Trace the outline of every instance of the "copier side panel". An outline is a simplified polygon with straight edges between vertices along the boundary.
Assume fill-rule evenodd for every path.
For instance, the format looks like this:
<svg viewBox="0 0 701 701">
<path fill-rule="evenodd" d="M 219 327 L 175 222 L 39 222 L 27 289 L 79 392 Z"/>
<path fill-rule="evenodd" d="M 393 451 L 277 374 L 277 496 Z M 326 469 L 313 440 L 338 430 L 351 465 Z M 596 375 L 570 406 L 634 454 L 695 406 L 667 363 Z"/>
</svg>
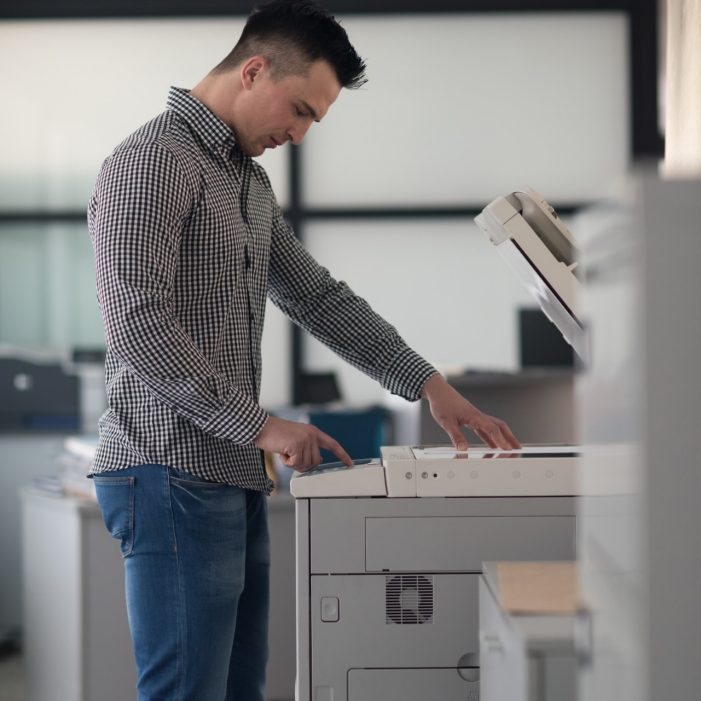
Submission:
<svg viewBox="0 0 701 701">
<path fill-rule="evenodd" d="M 513 516 L 460 516 L 410 517 L 366 517 L 366 571 L 442 571 L 481 572 L 483 562 L 494 558 L 499 561 L 520 560 L 540 561 L 558 559 L 571 559 L 575 547 L 574 516 L 523 515 Z"/>
<path fill-rule="evenodd" d="M 310 503 L 308 499 L 297 499 L 295 503 L 296 538 L 296 667 L 295 698 L 299 701 L 311 699 L 310 677 L 311 643 L 309 599 L 310 595 L 309 518 Z"/>
<path fill-rule="evenodd" d="M 312 683 L 313 699 L 323 695 L 322 689 L 330 691 L 333 701 L 349 701 L 347 683 L 354 670 L 395 670 L 395 676 L 406 670 L 427 670 L 429 677 L 435 670 L 452 669 L 452 676 L 459 680 L 457 669 L 461 660 L 469 656 L 476 661 L 479 649 L 477 608 L 478 574 L 430 574 L 412 575 L 389 574 L 385 575 L 315 575 L 311 579 Z M 440 690 L 442 701 L 465 701 L 469 685 L 463 682 L 455 685 L 455 695 L 446 697 L 444 688 Z M 356 675 L 358 689 L 381 683 L 385 675 L 376 674 L 368 678 Z M 334 616 L 328 616 L 323 603 L 330 600 L 335 604 Z M 408 695 L 405 701 L 425 701 L 426 696 Z"/>
<path fill-rule="evenodd" d="M 455 669 L 353 669 L 348 672 L 348 701 L 424 701 L 437 698 L 437 694 L 440 689 L 440 701 L 479 701 L 479 680 L 473 680 L 469 672 L 458 673 Z"/>
<path fill-rule="evenodd" d="M 482 560 L 498 559 L 508 553 L 510 559 L 575 559 L 575 499 L 567 497 L 462 498 L 317 498 L 309 500 L 309 628 L 311 635 L 311 676 L 308 696 L 298 696 L 298 701 L 368 701 L 384 699 L 382 689 L 397 688 L 412 690 L 402 701 L 424 701 L 423 688 L 440 677 L 441 701 L 461 701 L 476 698 L 478 684 L 458 672 L 458 667 L 478 663 L 478 657 L 466 664 L 467 657 L 478 651 L 478 607 L 477 582 Z M 415 611 L 415 622 L 397 622 L 388 615 L 393 599 L 400 610 Z M 424 597 L 428 588 L 431 592 L 432 619 L 426 622 Z"/>
<path fill-rule="evenodd" d="M 481 560 L 516 559 L 574 559 L 575 523 L 575 499 L 568 497 L 541 497 L 465 498 L 324 498 L 310 500 L 310 572 L 317 574 L 344 573 L 365 573 L 378 567 L 378 546 L 372 543 L 368 554 L 368 535 L 402 533 L 401 522 L 382 522 L 377 519 L 429 519 L 416 522 L 404 521 L 408 528 L 421 534 L 420 541 L 404 539 L 398 543 L 394 539 L 392 546 L 405 549 L 400 569 L 426 569 L 415 564 L 421 561 L 433 567 L 437 558 L 446 559 L 439 553 L 449 553 L 456 548 L 446 547 L 446 537 L 456 541 L 465 555 L 461 564 L 440 568 L 455 571 L 480 571 Z M 480 542 L 479 562 L 459 543 L 463 533 L 470 539 L 472 521 L 449 521 L 440 523 L 440 519 L 474 518 L 489 517 L 488 528 L 479 527 L 487 539 L 486 545 Z M 489 547 L 490 532 L 494 534 L 494 547 Z M 527 524 L 528 535 L 519 529 L 521 524 Z M 457 532 L 447 524 L 463 525 Z M 528 521 L 512 520 L 518 517 L 528 517 Z M 380 562 L 379 570 L 391 567 Z M 430 525 L 432 519 L 437 519 L 437 523 Z"/>
</svg>

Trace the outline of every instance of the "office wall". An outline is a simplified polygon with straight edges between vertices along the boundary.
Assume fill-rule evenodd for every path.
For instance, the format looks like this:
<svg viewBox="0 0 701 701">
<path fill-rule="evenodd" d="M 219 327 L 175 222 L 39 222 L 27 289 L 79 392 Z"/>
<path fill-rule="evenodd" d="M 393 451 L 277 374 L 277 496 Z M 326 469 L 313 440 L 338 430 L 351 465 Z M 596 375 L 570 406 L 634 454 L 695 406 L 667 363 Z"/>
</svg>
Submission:
<svg viewBox="0 0 701 701">
<path fill-rule="evenodd" d="M 431 17 L 349 18 L 345 24 L 361 55 L 367 57 L 370 81 L 361 91 L 343 93 L 321 127 L 310 132 L 304 151 L 304 203 L 312 207 L 378 208 L 385 207 L 481 207 L 497 196 L 529 184 L 554 203 L 582 204 L 606 196 L 614 182 L 626 171 L 629 162 L 628 45 L 626 22 L 620 14 L 531 14 L 525 15 L 471 15 Z M 318 220 L 306 227 L 305 240 L 313 253 L 397 326 L 411 346 L 440 367 L 515 370 L 518 365 L 517 307 L 534 304 L 479 230 L 466 218 L 437 218 L 401 219 Z M 305 343 L 308 369 L 337 371 L 344 398 L 352 403 L 370 403 L 382 398 L 378 385 L 343 363 L 314 340 Z"/>
<path fill-rule="evenodd" d="M 4 97 L 0 118 L 0 213 L 10 211 L 84 211 L 100 163 L 125 136 L 164 109 L 169 85 L 191 87 L 228 52 L 241 30 L 241 19 L 198 20 L 50 21 L 0 23 L 0 64 L 3 68 Z M 72 345 L 103 346 L 102 330 L 94 290 L 94 268 L 87 228 L 82 224 L 0 223 L 0 343 L 62 350 Z M 267 370 L 262 390 L 263 402 L 269 405 L 282 403 L 289 394 L 289 327 L 280 313 L 272 307 L 265 337 L 264 360 Z M 282 206 L 288 202 L 287 153 L 277 152 L 262 157 Z"/>
<path fill-rule="evenodd" d="M 0 22 L 0 51 L 5 97 L 0 115 L 0 145 L 3 155 L 0 165 L 0 206 L 18 208 L 84 208 L 96 173 L 104 157 L 135 128 L 165 109 L 169 85 L 191 87 L 230 50 L 242 27 L 241 19 L 177 20 L 143 20 Z M 274 153 L 263 158 L 283 202 L 286 198 L 285 155 Z"/>
<path fill-rule="evenodd" d="M 495 196 L 529 183 L 554 202 L 581 203 L 600 197 L 627 167 L 629 150 L 628 45 L 626 20 L 621 13 L 347 17 L 344 23 L 359 52 L 367 59 L 370 82 L 359 92 L 344 91 L 322 125 L 314 125 L 302 149 L 302 200 L 306 207 L 480 207 Z M 24 22 L 0 22 L 0 63 L 4 69 L 4 107 L 0 114 L 0 210 L 83 210 L 100 161 L 126 134 L 163 109 L 168 85 L 191 86 L 228 51 L 241 26 L 241 19 Z M 340 277 L 345 277 L 398 326 L 407 339 L 432 361 L 476 367 L 514 368 L 516 363 L 515 308 L 527 300 L 469 220 L 317 220 L 302 232 L 311 250 Z M 0 257 L 3 281 L 0 290 L 0 342 L 49 347 L 103 343 L 94 299 L 89 241 L 83 225 L 5 224 L 0 224 Z M 277 310 L 271 308 L 264 343 L 263 403 L 272 406 L 289 401 L 289 327 Z M 289 200 L 286 147 L 262 158 L 283 207 Z M 343 369 L 342 383 L 347 399 L 356 404 L 376 399 L 379 389 Z M 340 369 L 342 363 L 309 342 L 303 358 L 308 369 Z"/>
<path fill-rule="evenodd" d="M 306 241 L 319 260 L 349 283 L 356 292 L 373 303 L 376 309 L 398 329 L 408 343 L 431 362 L 444 367 L 459 367 L 467 363 L 475 368 L 512 369 L 518 366 L 515 309 L 519 304 L 532 305 L 529 295 L 496 253 L 487 238 L 473 225 L 463 221 L 411 222 L 382 222 L 361 220 L 348 223 L 318 222 L 308 228 Z M 350 366 L 338 363 L 332 353 L 316 340 L 309 340 L 307 357 L 309 366 L 315 369 L 335 367 L 344 396 L 357 403 L 377 401 L 380 397 L 378 385 Z"/>
<path fill-rule="evenodd" d="M 348 18 L 344 23 L 359 53 L 367 59 L 370 80 L 361 91 L 343 93 L 322 127 L 311 131 L 305 149 L 306 201 L 314 205 L 483 205 L 497 195 L 528 182 L 538 187 L 553 201 L 583 202 L 593 200 L 607 193 L 608 182 L 625 168 L 628 154 L 628 80 L 626 23 L 622 14 L 572 13 L 531 13 L 523 15 L 481 14 L 447 16 Z"/>
<path fill-rule="evenodd" d="M 54 223 L 39 227 L 25 224 L 4 225 L 0 230 L 0 319 L 1 339 L 17 344 L 50 348 L 64 348 L 72 346 L 95 346 L 102 337 L 102 329 L 96 302 L 93 256 L 85 224 Z"/>
</svg>

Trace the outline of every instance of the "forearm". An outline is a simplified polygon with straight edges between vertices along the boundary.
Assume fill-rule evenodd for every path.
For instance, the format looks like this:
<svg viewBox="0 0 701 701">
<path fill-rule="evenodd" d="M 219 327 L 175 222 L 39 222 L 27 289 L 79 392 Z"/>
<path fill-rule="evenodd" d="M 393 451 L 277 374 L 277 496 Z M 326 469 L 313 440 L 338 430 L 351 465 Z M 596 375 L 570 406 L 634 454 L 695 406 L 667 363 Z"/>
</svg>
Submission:
<svg viewBox="0 0 701 701">
<path fill-rule="evenodd" d="M 391 392 L 410 400 L 416 400 L 427 378 L 436 372 L 432 366 L 408 347 L 395 328 L 375 312 L 365 300 L 354 293 L 345 282 L 335 280 L 324 267 L 318 264 L 289 231 L 278 231 L 271 254 L 270 281 L 269 293 L 272 300 L 290 318 L 342 358 L 374 379 Z"/>
</svg>

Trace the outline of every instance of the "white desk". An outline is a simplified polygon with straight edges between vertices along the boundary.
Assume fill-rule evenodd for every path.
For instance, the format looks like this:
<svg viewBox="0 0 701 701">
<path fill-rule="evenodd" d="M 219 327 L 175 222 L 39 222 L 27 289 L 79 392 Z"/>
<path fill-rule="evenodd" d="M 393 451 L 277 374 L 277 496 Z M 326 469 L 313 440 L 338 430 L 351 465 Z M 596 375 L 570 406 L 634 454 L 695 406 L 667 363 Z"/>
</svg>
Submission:
<svg viewBox="0 0 701 701">
<path fill-rule="evenodd" d="M 51 496 L 28 488 L 22 494 L 23 524 L 24 628 L 28 701 L 122 701 L 133 698 L 136 678 L 127 621 L 121 557 L 116 543 L 106 531 L 96 504 L 78 499 Z"/>
<path fill-rule="evenodd" d="M 479 607 L 481 684 L 480 701 L 576 701 L 577 695 L 576 661 L 574 646 L 574 617 L 570 615 L 516 615 L 506 612 L 501 604 L 495 563 L 485 563 L 479 584 Z"/>
</svg>

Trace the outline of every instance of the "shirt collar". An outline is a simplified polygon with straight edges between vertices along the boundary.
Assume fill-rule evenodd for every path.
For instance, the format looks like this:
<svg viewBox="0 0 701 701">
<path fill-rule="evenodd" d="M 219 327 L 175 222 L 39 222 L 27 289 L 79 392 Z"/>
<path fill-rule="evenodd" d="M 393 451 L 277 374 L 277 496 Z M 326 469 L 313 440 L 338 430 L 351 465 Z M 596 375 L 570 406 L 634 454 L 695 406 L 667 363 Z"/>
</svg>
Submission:
<svg viewBox="0 0 701 701">
<path fill-rule="evenodd" d="M 171 87 L 168 96 L 167 107 L 178 114 L 186 121 L 201 140 L 209 149 L 226 157 L 231 157 L 236 145 L 235 135 L 232 129 L 221 120 L 207 107 L 187 90 L 182 88 Z"/>
</svg>

